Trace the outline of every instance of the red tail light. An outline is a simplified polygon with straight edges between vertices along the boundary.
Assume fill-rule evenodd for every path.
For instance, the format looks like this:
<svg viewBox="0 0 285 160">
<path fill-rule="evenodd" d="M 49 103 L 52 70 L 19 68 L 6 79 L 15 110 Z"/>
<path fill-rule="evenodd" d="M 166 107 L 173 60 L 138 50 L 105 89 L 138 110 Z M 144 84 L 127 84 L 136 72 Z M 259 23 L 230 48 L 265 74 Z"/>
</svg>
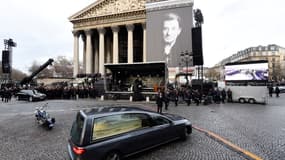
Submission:
<svg viewBox="0 0 285 160">
<path fill-rule="evenodd" d="M 72 149 L 74 153 L 78 155 L 82 155 L 86 150 L 84 148 L 73 146 L 73 148 Z"/>
</svg>

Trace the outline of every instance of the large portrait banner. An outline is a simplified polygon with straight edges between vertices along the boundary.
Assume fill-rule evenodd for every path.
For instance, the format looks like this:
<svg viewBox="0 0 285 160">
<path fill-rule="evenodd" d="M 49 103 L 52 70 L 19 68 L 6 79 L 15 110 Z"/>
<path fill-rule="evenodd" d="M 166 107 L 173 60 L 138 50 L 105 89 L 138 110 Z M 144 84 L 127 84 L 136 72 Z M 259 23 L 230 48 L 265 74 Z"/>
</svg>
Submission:
<svg viewBox="0 0 285 160">
<path fill-rule="evenodd" d="M 148 62 L 155 61 L 162 61 L 166 63 L 169 72 L 169 76 L 173 77 L 179 70 L 178 68 L 185 66 L 181 60 L 181 53 L 186 51 L 190 52 L 192 51 L 191 30 L 193 26 L 193 14 L 192 10 L 193 2 L 192 0 L 172 0 L 170 1 L 163 1 L 147 3 L 146 6 L 146 15 L 147 23 L 146 21 L 147 35 L 147 54 L 146 58 Z"/>
</svg>

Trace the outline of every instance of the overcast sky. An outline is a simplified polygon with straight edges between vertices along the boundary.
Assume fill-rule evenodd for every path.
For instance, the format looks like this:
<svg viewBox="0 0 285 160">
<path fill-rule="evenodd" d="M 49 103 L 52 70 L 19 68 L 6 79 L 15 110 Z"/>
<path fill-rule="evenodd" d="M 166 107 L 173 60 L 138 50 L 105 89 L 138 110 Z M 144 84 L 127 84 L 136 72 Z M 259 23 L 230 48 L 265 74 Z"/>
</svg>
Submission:
<svg viewBox="0 0 285 160">
<path fill-rule="evenodd" d="M 54 58 L 58 56 L 65 56 L 71 59 L 73 56 L 73 46 L 72 25 L 67 18 L 96 0 L 1 0 L 0 11 L 0 50 L 4 49 L 3 40 L 11 38 L 17 43 L 17 47 L 13 49 L 13 68 L 19 69 L 26 72 L 34 60 L 42 63 L 46 61 L 50 58 Z M 198 8 L 202 11 L 204 18 L 204 23 L 202 27 L 203 35 L 203 44 L 204 62 L 205 66 L 210 67 L 214 65 L 223 59 L 239 51 L 253 46 L 275 44 L 285 47 L 285 23 L 284 19 L 285 13 L 285 0 L 273 0 L 269 1 L 261 0 L 194 0 L 194 9 Z"/>
</svg>

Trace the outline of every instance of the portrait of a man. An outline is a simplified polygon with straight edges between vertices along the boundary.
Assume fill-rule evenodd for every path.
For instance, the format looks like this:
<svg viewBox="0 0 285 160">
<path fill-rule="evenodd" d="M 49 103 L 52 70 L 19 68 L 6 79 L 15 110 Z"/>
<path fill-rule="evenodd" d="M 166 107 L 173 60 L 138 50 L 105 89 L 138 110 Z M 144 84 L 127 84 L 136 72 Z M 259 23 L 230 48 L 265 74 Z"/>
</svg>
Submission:
<svg viewBox="0 0 285 160">
<path fill-rule="evenodd" d="M 176 74 L 179 73 L 181 68 L 185 66 L 181 61 L 181 53 L 187 51 L 192 51 L 192 34 L 191 30 L 193 26 L 193 12 L 192 5 L 193 1 L 183 0 L 176 0 L 175 4 L 173 0 L 169 1 L 160 1 L 147 3 L 146 8 L 146 29 L 147 33 L 146 38 L 147 38 L 146 51 L 146 62 L 164 62 L 168 72 L 166 76 L 167 76 L 169 80 L 174 79 Z"/>
<path fill-rule="evenodd" d="M 176 68 L 181 67 L 181 59 L 180 54 L 186 50 L 191 51 L 192 49 L 191 37 L 192 19 L 192 6 L 185 6 L 177 8 L 174 6 L 169 7 L 171 8 L 165 9 L 161 8 L 157 8 L 157 10 L 151 10 L 147 12 L 147 21 L 146 25 L 147 35 L 147 52 L 146 61 L 162 61 L 166 62 L 168 68 Z"/>
<path fill-rule="evenodd" d="M 164 55 L 166 59 L 165 60 L 168 65 L 168 66 L 172 67 L 177 64 L 175 64 L 175 59 L 177 57 L 172 54 L 177 54 L 179 53 L 174 53 L 175 49 L 172 49 L 175 47 L 177 40 L 181 33 L 182 29 L 180 23 L 181 23 L 181 19 L 177 14 L 171 13 L 167 13 L 169 14 L 165 14 L 163 21 L 162 27 L 162 32 L 164 44 L 164 51 L 163 51 L 165 55 Z"/>
</svg>

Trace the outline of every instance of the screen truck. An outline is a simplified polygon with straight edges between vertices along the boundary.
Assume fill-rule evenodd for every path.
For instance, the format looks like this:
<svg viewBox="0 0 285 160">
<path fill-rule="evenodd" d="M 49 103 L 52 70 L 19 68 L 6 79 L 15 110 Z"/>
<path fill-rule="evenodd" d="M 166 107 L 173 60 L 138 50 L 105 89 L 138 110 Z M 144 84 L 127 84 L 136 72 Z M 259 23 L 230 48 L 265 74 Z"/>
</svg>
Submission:
<svg viewBox="0 0 285 160">
<path fill-rule="evenodd" d="M 266 104 L 268 99 L 268 90 L 266 86 L 227 86 L 226 88 L 230 89 L 232 92 L 232 99 L 234 102 L 247 103 L 259 103 Z"/>
<path fill-rule="evenodd" d="M 232 93 L 232 97 L 233 101 L 236 101 L 242 103 L 261 103 L 266 104 L 267 102 L 268 91 L 267 86 L 268 78 L 269 76 L 268 61 L 264 60 L 259 60 L 261 61 L 247 61 L 241 62 L 229 63 L 225 65 L 225 75 L 226 87 L 231 89 Z"/>
</svg>

